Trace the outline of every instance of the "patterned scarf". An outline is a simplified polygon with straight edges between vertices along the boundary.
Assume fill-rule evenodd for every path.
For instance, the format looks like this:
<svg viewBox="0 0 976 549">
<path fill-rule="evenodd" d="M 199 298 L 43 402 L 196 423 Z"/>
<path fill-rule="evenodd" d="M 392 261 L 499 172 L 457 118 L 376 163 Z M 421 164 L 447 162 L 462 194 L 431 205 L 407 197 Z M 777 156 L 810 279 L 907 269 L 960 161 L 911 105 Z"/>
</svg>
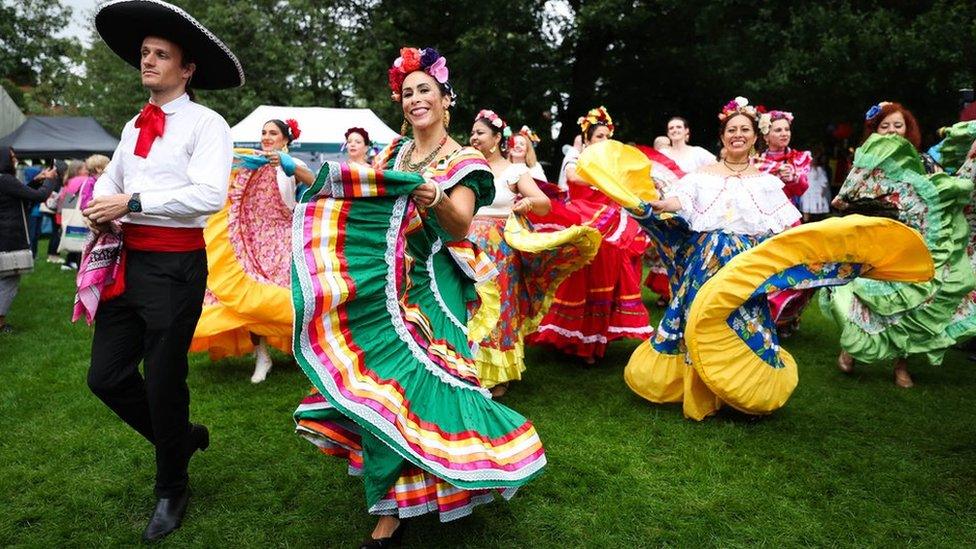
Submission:
<svg viewBox="0 0 976 549">
<path fill-rule="evenodd" d="M 76 280 L 77 289 L 71 322 L 77 321 L 83 314 L 88 325 L 92 325 L 99 302 L 119 296 L 124 290 L 124 275 L 122 271 L 123 251 L 123 244 L 121 226 L 120 222 L 113 222 L 111 231 L 103 232 L 96 237 L 90 235 L 86 242 Z"/>
</svg>

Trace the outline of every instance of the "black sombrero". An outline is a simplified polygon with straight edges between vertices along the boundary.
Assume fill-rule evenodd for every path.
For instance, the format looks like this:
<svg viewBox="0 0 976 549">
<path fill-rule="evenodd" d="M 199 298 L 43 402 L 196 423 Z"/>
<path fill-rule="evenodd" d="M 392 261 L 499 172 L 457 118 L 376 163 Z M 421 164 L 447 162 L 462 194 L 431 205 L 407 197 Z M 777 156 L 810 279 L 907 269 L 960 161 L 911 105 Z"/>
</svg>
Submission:
<svg viewBox="0 0 976 549">
<path fill-rule="evenodd" d="M 132 66 L 140 68 L 142 42 L 146 36 L 157 36 L 179 44 L 189 54 L 196 66 L 191 82 L 192 87 L 199 89 L 221 89 L 243 86 L 245 79 L 244 71 L 238 59 L 222 41 L 195 19 L 181 8 L 160 0 L 110 0 L 99 7 L 95 17 L 95 26 L 99 34 L 111 50 Z"/>
</svg>

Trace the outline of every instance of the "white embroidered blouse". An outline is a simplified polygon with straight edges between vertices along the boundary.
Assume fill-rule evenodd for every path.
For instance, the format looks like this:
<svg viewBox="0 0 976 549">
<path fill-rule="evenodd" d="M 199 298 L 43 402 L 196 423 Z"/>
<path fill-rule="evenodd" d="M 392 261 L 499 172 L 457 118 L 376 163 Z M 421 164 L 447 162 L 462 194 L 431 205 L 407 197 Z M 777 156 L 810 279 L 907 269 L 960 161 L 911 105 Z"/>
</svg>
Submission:
<svg viewBox="0 0 976 549">
<path fill-rule="evenodd" d="M 495 198 L 491 204 L 478 210 L 477 215 L 481 216 L 502 217 L 506 217 L 511 214 L 515 202 L 515 198 L 518 191 L 517 184 L 522 175 L 531 171 L 525 164 L 512 164 L 505 169 L 500 175 L 496 175 L 494 179 L 495 193 Z"/>
<path fill-rule="evenodd" d="M 744 176 L 725 176 L 704 172 L 698 172 L 687 175 L 671 188 L 670 196 L 677 196 L 682 207 L 677 213 L 688 222 L 691 229 L 698 232 L 721 231 L 747 235 L 760 235 L 780 232 L 794 225 L 802 216 L 783 191 L 783 183 L 778 177 L 768 174 L 759 174 Z"/>
</svg>

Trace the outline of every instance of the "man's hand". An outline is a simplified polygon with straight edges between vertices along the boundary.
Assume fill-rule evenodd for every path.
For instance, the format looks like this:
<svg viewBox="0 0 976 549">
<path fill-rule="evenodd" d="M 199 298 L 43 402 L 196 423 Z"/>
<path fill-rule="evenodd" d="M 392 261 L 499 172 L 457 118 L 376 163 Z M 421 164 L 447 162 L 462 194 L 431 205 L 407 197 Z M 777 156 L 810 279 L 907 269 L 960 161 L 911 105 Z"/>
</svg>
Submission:
<svg viewBox="0 0 976 549">
<path fill-rule="evenodd" d="M 93 225 L 102 225 L 129 214 L 128 205 L 131 195 L 127 194 L 116 194 L 96 198 L 91 201 L 88 206 L 82 213 Z"/>
<path fill-rule="evenodd" d="M 111 224 L 109 223 L 97 224 L 92 222 L 89 218 L 85 217 L 84 220 L 86 225 L 93 234 L 97 236 L 103 233 L 111 231 Z"/>
</svg>

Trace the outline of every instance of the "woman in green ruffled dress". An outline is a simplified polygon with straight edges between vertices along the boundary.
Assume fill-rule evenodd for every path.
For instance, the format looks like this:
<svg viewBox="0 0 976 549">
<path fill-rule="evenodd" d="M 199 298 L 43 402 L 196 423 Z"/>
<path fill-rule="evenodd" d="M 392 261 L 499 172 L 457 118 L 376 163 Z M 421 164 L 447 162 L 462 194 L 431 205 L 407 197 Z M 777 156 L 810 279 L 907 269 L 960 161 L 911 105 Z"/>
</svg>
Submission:
<svg viewBox="0 0 976 549">
<path fill-rule="evenodd" d="M 853 167 L 833 204 L 846 212 L 869 213 L 893 217 L 919 231 L 925 240 L 935 262 L 936 278 L 929 282 L 916 284 L 883 282 L 861 279 L 849 285 L 828 290 L 822 294 L 822 307 L 841 327 L 841 350 L 838 360 L 838 367 L 847 374 L 853 371 L 855 361 L 868 363 L 894 359 L 894 381 L 899 387 L 910 388 L 915 384 L 907 368 L 907 357 L 923 354 L 931 365 L 941 364 L 945 351 L 958 341 L 976 335 L 976 308 L 969 297 L 976 284 L 967 248 L 970 228 L 963 212 L 973 191 L 973 182 L 947 175 L 918 153 L 920 134 L 914 116 L 899 104 L 884 102 L 868 110 L 866 126 L 870 134 L 856 153 Z"/>
</svg>

